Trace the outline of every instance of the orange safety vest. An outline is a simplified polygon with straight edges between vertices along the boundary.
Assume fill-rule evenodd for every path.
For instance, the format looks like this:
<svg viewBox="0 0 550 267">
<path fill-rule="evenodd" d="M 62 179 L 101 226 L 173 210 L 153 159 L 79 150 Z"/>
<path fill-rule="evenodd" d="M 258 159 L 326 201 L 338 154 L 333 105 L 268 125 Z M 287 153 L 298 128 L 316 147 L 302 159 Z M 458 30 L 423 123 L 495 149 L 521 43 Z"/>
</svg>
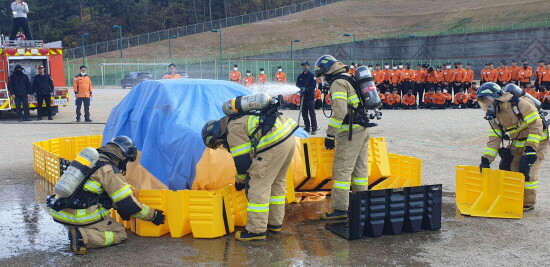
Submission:
<svg viewBox="0 0 550 267">
<path fill-rule="evenodd" d="M 286 78 L 286 74 L 283 72 L 277 72 L 274 76 L 274 81 L 277 83 L 286 83 L 287 79 Z"/>
<path fill-rule="evenodd" d="M 162 79 L 178 79 L 182 78 L 180 74 L 177 73 L 173 74 L 168 73 L 164 75 L 163 75 Z"/>
<path fill-rule="evenodd" d="M 252 86 L 254 83 L 254 77 L 250 76 L 245 76 L 244 81 L 244 86 Z"/>
<path fill-rule="evenodd" d="M 92 83 L 91 78 L 87 75 L 83 76 L 79 74 L 73 79 L 73 87 L 74 91 L 77 95 L 77 97 L 82 98 L 87 98 L 91 97 L 92 93 Z"/>
<path fill-rule="evenodd" d="M 385 73 L 381 70 L 374 70 L 372 73 L 372 75 L 376 84 L 379 84 L 384 82 L 385 80 Z"/>
<path fill-rule="evenodd" d="M 241 78 L 241 73 L 238 71 L 231 71 L 229 75 L 229 79 L 234 82 L 239 83 Z"/>
<path fill-rule="evenodd" d="M 463 83 L 467 81 L 467 73 L 465 69 L 459 68 L 461 69 L 455 69 L 455 82 L 458 82 Z"/>
<path fill-rule="evenodd" d="M 259 74 L 257 78 L 257 83 L 259 84 L 263 84 L 267 83 L 268 78 L 266 74 Z"/>
</svg>

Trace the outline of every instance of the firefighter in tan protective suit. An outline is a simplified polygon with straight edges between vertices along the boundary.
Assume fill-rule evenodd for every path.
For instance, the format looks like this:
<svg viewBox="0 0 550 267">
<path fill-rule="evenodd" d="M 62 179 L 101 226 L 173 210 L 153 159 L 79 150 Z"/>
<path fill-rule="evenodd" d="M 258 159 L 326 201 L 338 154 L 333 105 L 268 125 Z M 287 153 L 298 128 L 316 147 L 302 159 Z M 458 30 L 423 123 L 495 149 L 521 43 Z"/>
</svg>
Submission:
<svg viewBox="0 0 550 267">
<path fill-rule="evenodd" d="M 134 197 L 131 187 L 125 180 L 123 175 L 127 162 L 135 160 L 137 150 L 132 140 L 125 136 L 120 136 L 98 149 L 99 159 L 83 187 L 77 194 L 75 204 L 66 204 L 64 208 L 60 210 L 55 208 L 53 195 L 47 199 L 50 214 L 56 222 L 66 225 L 69 229 L 70 248 L 73 253 L 78 255 L 85 254 L 87 248 L 98 248 L 118 244 L 127 239 L 126 229 L 110 216 L 110 207 L 114 208 L 124 220 L 129 220 L 130 216 L 151 222 L 157 225 L 163 224 L 165 217 L 162 210 L 156 210 L 141 203 Z M 88 207 L 83 209 L 82 202 Z M 70 205 L 80 205 L 75 207 Z"/>
<path fill-rule="evenodd" d="M 207 122 L 202 129 L 202 136 L 204 144 L 209 148 L 214 149 L 221 147 L 228 149 L 233 156 L 237 172 L 235 186 L 238 191 L 247 188 L 248 208 L 246 231 L 236 231 L 235 238 L 242 241 L 260 240 L 266 238 L 266 231 L 275 232 L 281 232 L 285 209 L 286 181 L 286 174 L 293 156 L 296 142 L 292 136 L 298 127 L 297 123 L 292 119 L 281 115 L 277 112 L 272 117 L 271 124 L 265 121 L 271 121 L 265 117 L 255 115 L 227 116 L 220 119 Z"/>
<path fill-rule="evenodd" d="M 479 105 L 487 112 L 485 119 L 489 120 L 491 126 L 488 142 L 481 159 L 480 168 L 489 168 L 491 163 L 498 154 L 502 158 L 498 169 L 520 172 L 525 175 L 524 197 L 523 206 L 524 211 L 533 210 L 536 203 L 536 190 L 538 186 L 537 172 L 542 164 L 549 147 L 548 132 L 547 126 L 541 117 L 533 101 L 526 96 L 519 97 L 509 92 L 509 86 L 518 87 L 514 84 L 507 85 L 504 92 L 497 83 L 489 82 L 479 87 L 477 92 Z"/>
<path fill-rule="evenodd" d="M 330 84 L 330 93 L 333 101 L 332 108 L 333 112 L 328 124 L 327 135 L 325 139 L 325 147 L 328 149 L 335 149 L 333 165 L 333 183 L 331 193 L 332 212 L 322 214 L 321 219 L 329 220 L 346 218 L 349 202 L 349 194 L 350 188 L 353 192 L 368 190 L 367 165 L 367 155 L 368 149 L 369 131 L 366 125 L 357 124 L 362 118 L 356 118 L 354 110 L 359 106 L 360 101 L 355 89 L 346 79 L 340 78 L 343 76 L 349 76 L 346 65 L 338 61 L 332 56 L 327 55 L 319 58 L 315 64 L 315 71 L 317 76 L 323 76 L 325 81 Z M 351 117 L 355 123 L 350 127 L 349 122 Z M 351 127 L 353 133 L 349 133 Z"/>
</svg>

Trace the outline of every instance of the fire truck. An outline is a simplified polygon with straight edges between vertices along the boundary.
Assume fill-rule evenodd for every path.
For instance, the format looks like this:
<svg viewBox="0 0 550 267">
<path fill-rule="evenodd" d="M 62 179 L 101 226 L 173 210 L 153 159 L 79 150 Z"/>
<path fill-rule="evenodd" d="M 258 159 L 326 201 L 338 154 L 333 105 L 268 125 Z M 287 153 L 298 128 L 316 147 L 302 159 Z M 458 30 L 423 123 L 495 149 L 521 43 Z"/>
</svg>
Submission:
<svg viewBox="0 0 550 267">
<path fill-rule="evenodd" d="M 0 47 L 0 113 L 6 111 L 15 110 L 15 105 L 14 101 L 11 97 L 8 89 L 9 77 L 12 73 L 16 65 L 20 65 L 24 68 L 23 72 L 28 76 L 32 84 L 34 77 L 38 72 L 37 66 L 41 65 L 45 67 L 45 71 L 52 77 L 54 85 L 54 91 L 51 97 L 51 107 L 53 115 L 59 112 L 59 106 L 65 106 L 69 104 L 69 91 L 66 83 L 63 56 L 63 49 L 60 41 L 52 43 L 45 44 L 40 40 L 5 40 L 2 35 Z M 37 109 L 37 105 L 36 96 L 28 96 L 30 110 Z"/>
</svg>

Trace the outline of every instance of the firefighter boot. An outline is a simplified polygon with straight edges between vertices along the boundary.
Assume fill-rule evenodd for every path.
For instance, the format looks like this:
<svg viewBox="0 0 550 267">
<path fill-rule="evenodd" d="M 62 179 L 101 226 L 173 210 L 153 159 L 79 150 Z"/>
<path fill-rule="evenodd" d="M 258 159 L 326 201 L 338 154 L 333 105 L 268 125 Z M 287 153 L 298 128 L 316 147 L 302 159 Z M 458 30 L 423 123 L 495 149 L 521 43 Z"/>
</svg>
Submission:
<svg viewBox="0 0 550 267">
<path fill-rule="evenodd" d="M 339 210 L 335 209 L 332 213 L 323 213 L 320 218 L 323 220 L 332 220 L 343 219 L 347 218 L 347 211 Z"/>
<path fill-rule="evenodd" d="M 278 233 L 281 232 L 282 226 L 283 225 L 269 225 L 268 223 L 267 228 L 267 230 L 274 233 Z"/>
<path fill-rule="evenodd" d="M 86 249 L 84 245 L 83 239 L 81 234 L 77 227 L 69 227 L 69 231 L 68 234 L 70 242 L 70 248 L 73 253 L 77 255 L 82 255 L 86 254 Z"/>
<path fill-rule="evenodd" d="M 257 233 L 252 233 L 245 230 L 246 231 L 238 231 L 235 233 L 235 237 L 237 240 L 244 241 L 261 240 L 265 240 L 266 238 L 266 234 L 265 232 L 256 234 Z"/>
</svg>

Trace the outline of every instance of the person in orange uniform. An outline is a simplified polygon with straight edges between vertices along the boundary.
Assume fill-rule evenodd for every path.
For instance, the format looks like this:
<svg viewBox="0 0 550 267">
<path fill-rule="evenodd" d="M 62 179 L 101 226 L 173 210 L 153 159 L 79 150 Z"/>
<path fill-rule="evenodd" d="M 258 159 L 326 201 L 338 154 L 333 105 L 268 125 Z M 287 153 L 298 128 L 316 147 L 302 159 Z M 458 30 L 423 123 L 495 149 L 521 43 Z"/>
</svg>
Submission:
<svg viewBox="0 0 550 267">
<path fill-rule="evenodd" d="M 452 105 L 453 109 L 460 109 L 467 108 L 467 105 L 470 98 L 469 95 L 464 92 L 464 89 L 459 89 L 459 92 L 454 96 L 454 100 Z"/>
<path fill-rule="evenodd" d="M 432 109 L 446 109 L 448 105 L 448 99 L 446 95 L 442 93 L 442 89 L 437 87 L 436 92 L 433 96 L 433 106 L 429 107 Z"/>
<path fill-rule="evenodd" d="M 233 69 L 229 74 L 229 80 L 236 83 L 241 83 L 241 74 L 238 70 L 238 65 L 236 64 L 233 65 Z"/>
<path fill-rule="evenodd" d="M 534 71 L 535 83 L 535 87 L 538 91 L 540 89 L 541 79 L 541 72 L 546 68 L 545 65 L 544 60 L 540 60 L 538 63 L 538 66 L 535 72 Z"/>
<path fill-rule="evenodd" d="M 466 80 L 464 83 L 464 88 L 466 89 L 470 88 L 472 83 L 474 79 L 474 72 L 472 69 L 472 63 L 467 63 L 466 66 Z"/>
<path fill-rule="evenodd" d="M 445 69 L 442 71 L 443 79 L 443 84 L 442 88 L 446 88 L 450 89 L 452 84 L 455 80 L 455 78 L 456 74 L 454 70 L 451 69 L 451 65 L 452 64 L 448 63 L 445 65 Z"/>
<path fill-rule="evenodd" d="M 456 93 L 465 88 L 465 84 L 467 80 L 467 72 L 463 67 L 462 63 L 457 61 L 456 65 L 456 69 L 454 70 L 455 74 L 455 80 L 453 84 L 453 92 Z"/>
<path fill-rule="evenodd" d="M 386 95 L 382 93 L 379 92 L 378 94 L 380 99 L 383 103 L 385 103 L 385 99 Z"/>
<path fill-rule="evenodd" d="M 260 68 L 260 73 L 257 77 L 257 83 L 260 84 L 266 84 L 268 79 L 268 77 L 265 73 L 265 72 L 264 68 Z"/>
<path fill-rule="evenodd" d="M 539 94 L 539 99 L 542 104 L 542 109 L 546 110 L 550 109 L 550 93 L 549 88 L 544 85 L 541 85 L 541 90 Z"/>
<path fill-rule="evenodd" d="M 385 80 L 385 75 L 384 71 L 381 70 L 380 64 L 376 64 L 375 67 L 374 71 L 372 71 L 372 76 L 377 87 L 380 93 L 386 93 L 381 90 L 384 89 L 383 86 L 382 86 Z"/>
<path fill-rule="evenodd" d="M 290 104 L 289 108 L 292 109 L 296 110 L 299 109 L 301 100 L 301 97 L 297 94 L 292 94 L 289 99 L 288 102 Z"/>
<path fill-rule="evenodd" d="M 246 75 L 244 79 L 244 86 L 249 87 L 253 85 L 254 84 L 254 80 L 255 80 L 253 76 L 252 77 L 251 72 L 252 71 L 248 70 L 246 71 Z"/>
<path fill-rule="evenodd" d="M 524 91 L 532 96 L 537 99 L 538 99 L 539 96 L 537 91 L 533 88 L 532 84 L 528 83 L 530 84 L 526 84 L 525 87 Z"/>
<path fill-rule="evenodd" d="M 402 108 L 405 109 L 417 109 L 416 97 L 415 96 L 412 91 L 413 90 L 410 90 L 406 93 L 408 94 L 403 95 L 402 100 Z"/>
<path fill-rule="evenodd" d="M 504 61 L 501 62 L 501 68 L 500 66 L 497 70 L 497 84 L 502 87 L 503 87 L 510 82 L 511 78 L 511 70 L 507 67 L 507 63 Z"/>
<path fill-rule="evenodd" d="M 547 63 L 545 69 L 542 70 L 540 75 L 541 79 L 540 78 L 541 84 L 540 82 L 541 87 L 544 86 L 546 87 L 546 89 L 550 88 L 550 63 Z"/>
<path fill-rule="evenodd" d="M 85 122 L 91 122 L 89 108 L 92 95 L 92 83 L 91 79 L 87 74 L 87 66 L 81 66 L 80 69 L 81 73 L 73 78 L 73 87 L 76 98 L 75 102 L 76 108 L 76 122 L 80 122 L 81 114 L 81 107 L 84 103 L 84 114 Z"/>
<path fill-rule="evenodd" d="M 180 74 L 176 72 L 177 70 L 176 65 L 172 63 L 171 63 L 168 68 L 169 72 L 163 75 L 162 79 L 178 79 L 182 78 Z"/>
<path fill-rule="evenodd" d="M 518 76 L 518 74 L 521 68 L 518 65 L 517 67 L 517 62 L 514 60 L 511 61 L 511 65 L 509 68 L 511 72 L 511 78 L 510 82 L 515 84 L 518 85 L 519 85 Z"/>
<path fill-rule="evenodd" d="M 433 87 L 429 87 L 423 97 L 423 106 L 422 104 L 421 108 L 431 108 L 432 105 L 433 107 L 434 101 L 435 90 Z"/>
<path fill-rule="evenodd" d="M 447 89 L 442 89 L 442 94 L 445 96 L 446 100 L 447 107 L 450 107 L 452 103 L 452 95 L 449 93 Z"/>
<path fill-rule="evenodd" d="M 401 83 L 401 94 L 403 95 L 410 90 L 410 91 L 414 90 L 414 81 L 416 72 L 415 71 L 411 69 L 411 64 L 407 62 L 406 67 L 406 68 L 401 70 L 401 75 L 400 79 Z"/>
<path fill-rule="evenodd" d="M 322 98 L 322 93 L 320 89 L 315 89 L 315 109 L 319 110 L 322 106 L 323 101 Z"/>
<path fill-rule="evenodd" d="M 274 78 L 274 82 L 278 84 L 283 84 L 287 82 L 286 74 L 283 71 L 283 70 L 282 66 L 278 66 L 277 72 L 275 73 Z"/>
<path fill-rule="evenodd" d="M 384 63 L 384 70 L 383 68 L 384 76 L 384 83 L 390 84 L 389 79 L 390 81 L 390 75 L 392 71 L 391 67 L 390 69 L 390 64 L 388 63 Z"/>
<path fill-rule="evenodd" d="M 424 93 L 426 80 L 426 73 L 427 65 L 425 65 L 417 64 L 417 65 L 414 76 L 414 84 L 413 95 L 418 96 L 418 99 L 421 104 L 421 99 Z"/>
<path fill-rule="evenodd" d="M 518 78 L 520 85 L 521 86 L 526 87 L 527 84 L 531 84 L 530 81 L 532 75 L 532 71 L 528 65 L 526 64 L 525 63 L 518 73 Z"/>
<path fill-rule="evenodd" d="M 487 81 L 485 82 L 495 82 L 496 84 L 497 79 L 497 75 L 498 73 L 496 69 L 495 70 L 494 65 L 493 63 L 489 63 L 489 67 L 487 75 Z"/>
<path fill-rule="evenodd" d="M 428 91 L 430 87 L 431 88 L 436 88 L 438 85 L 439 78 L 439 74 L 431 65 L 426 72 L 426 76 L 425 81 L 426 82 L 425 86 L 426 90 L 424 91 Z"/>
<path fill-rule="evenodd" d="M 397 65 L 395 63 L 390 73 L 389 74 L 389 81 L 390 87 L 393 93 L 393 89 L 398 89 L 399 85 L 401 81 L 401 73 L 398 69 Z"/>
<path fill-rule="evenodd" d="M 472 84 L 470 88 L 468 88 L 467 92 L 469 95 L 473 93 L 476 93 L 477 91 L 477 84 L 476 82 L 472 82 Z"/>
<path fill-rule="evenodd" d="M 469 98 L 467 103 L 467 107 L 469 108 L 473 108 L 475 109 L 480 108 L 478 101 L 477 94 L 477 86 L 475 86 L 475 82 L 474 82 L 471 88 L 475 88 L 475 89 L 468 93 Z"/>
<path fill-rule="evenodd" d="M 384 108 L 389 109 L 399 109 L 401 105 L 401 98 L 397 88 L 392 89 L 392 93 L 387 92 L 386 95 L 384 102 Z"/>
<path fill-rule="evenodd" d="M 356 71 L 356 67 L 357 69 L 355 62 L 352 62 L 349 67 L 348 73 L 352 75 L 355 75 Z"/>
<path fill-rule="evenodd" d="M 436 78 L 437 82 L 438 87 L 439 86 L 443 86 L 444 77 L 443 76 L 443 71 L 441 66 L 437 66 L 435 71 L 437 72 Z M 436 88 L 435 86 L 434 89 Z"/>
</svg>

